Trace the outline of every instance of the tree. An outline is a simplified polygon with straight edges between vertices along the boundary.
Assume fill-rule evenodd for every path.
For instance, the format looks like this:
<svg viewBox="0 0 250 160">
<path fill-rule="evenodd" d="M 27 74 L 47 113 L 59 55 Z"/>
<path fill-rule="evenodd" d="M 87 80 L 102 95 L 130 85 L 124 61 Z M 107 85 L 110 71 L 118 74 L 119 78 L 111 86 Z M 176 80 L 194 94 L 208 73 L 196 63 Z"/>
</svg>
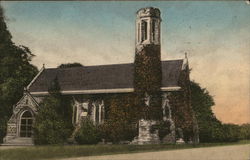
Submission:
<svg viewBox="0 0 250 160">
<path fill-rule="evenodd" d="M 69 97 L 62 96 L 60 92 L 60 87 L 57 78 L 52 82 L 50 89 L 49 87 L 49 96 L 47 96 L 39 106 L 38 110 L 38 114 L 36 116 L 36 120 L 34 126 L 34 138 L 35 144 L 63 144 L 66 140 L 71 135 L 73 130 L 73 126 L 71 122 L 72 111 L 71 100 Z"/>
<path fill-rule="evenodd" d="M 0 142 L 1 142 L 6 133 L 7 122 L 10 117 L 12 113 L 12 108 L 15 103 L 20 99 L 23 94 L 23 88 L 29 84 L 29 83 L 37 73 L 37 68 L 30 63 L 33 56 L 34 56 L 28 48 L 24 46 L 18 46 L 12 41 L 12 37 L 10 33 L 7 28 L 5 21 L 4 12 L 2 7 L 0 5 Z"/>
<path fill-rule="evenodd" d="M 215 104 L 213 98 L 205 88 L 201 88 L 199 84 L 193 81 L 192 81 L 190 86 L 191 90 L 191 104 L 195 113 L 198 122 L 199 130 L 199 137 L 201 142 L 207 142 L 218 141 L 217 137 L 221 137 L 223 133 L 222 134 L 221 126 L 222 126 L 221 122 L 217 119 L 212 111 L 212 106 Z"/>
<path fill-rule="evenodd" d="M 57 68 L 66 68 L 79 67 L 83 67 L 83 65 L 79 63 L 75 62 L 76 63 L 68 63 L 59 65 Z"/>
<path fill-rule="evenodd" d="M 191 100 L 192 106 L 195 112 L 196 117 L 198 122 L 199 130 L 199 134 L 200 142 L 228 142 L 237 141 L 239 138 L 239 126 L 232 124 L 222 124 L 215 116 L 212 110 L 212 106 L 216 105 L 215 104 L 213 98 L 205 88 L 201 88 L 199 84 L 193 81 L 191 83 Z"/>
<path fill-rule="evenodd" d="M 223 135 L 222 140 L 225 142 L 234 142 L 239 140 L 240 134 L 240 126 L 235 124 L 223 124 L 222 128 L 223 132 Z"/>
</svg>

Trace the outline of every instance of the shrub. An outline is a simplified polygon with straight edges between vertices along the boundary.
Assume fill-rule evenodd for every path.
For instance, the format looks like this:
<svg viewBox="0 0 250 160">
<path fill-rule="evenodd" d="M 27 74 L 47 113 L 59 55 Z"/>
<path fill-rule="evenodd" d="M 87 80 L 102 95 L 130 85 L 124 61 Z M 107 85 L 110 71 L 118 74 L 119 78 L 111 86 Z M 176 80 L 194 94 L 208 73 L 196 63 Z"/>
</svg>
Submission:
<svg viewBox="0 0 250 160">
<path fill-rule="evenodd" d="M 204 142 L 234 142 L 239 140 L 240 138 L 240 129 L 238 125 L 230 124 L 225 124 L 217 123 L 219 124 L 211 123 L 211 122 L 206 125 L 201 127 L 206 127 L 206 129 L 201 128 L 200 137 L 201 141 Z"/>
<path fill-rule="evenodd" d="M 82 144 L 98 144 L 96 143 L 100 142 L 101 138 L 101 134 L 99 129 L 98 126 L 95 126 L 92 121 L 88 118 L 87 118 L 83 120 L 81 124 L 81 128 L 77 131 L 75 138 L 75 141 L 76 139 L 77 143 Z"/>
<path fill-rule="evenodd" d="M 106 140 L 106 141 L 110 141 L 114 143 L 118 143 L 121 141 L 129 141 L 133 140 L 133 138 L 137 135 L 137 131 L 136 124 L 131 124 L 126 121 L 119 120 L 119 121 L 108 120 L 103 124 L 100 127 L 102 134 L 102 138 Z"/>
</svg>

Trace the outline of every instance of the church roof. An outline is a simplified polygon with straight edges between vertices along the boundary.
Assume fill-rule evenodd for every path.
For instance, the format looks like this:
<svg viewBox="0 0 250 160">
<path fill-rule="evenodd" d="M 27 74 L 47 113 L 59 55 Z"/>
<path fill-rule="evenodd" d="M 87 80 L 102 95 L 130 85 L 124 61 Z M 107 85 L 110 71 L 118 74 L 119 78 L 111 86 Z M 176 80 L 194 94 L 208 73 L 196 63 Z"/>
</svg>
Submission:
<svg viewBox="0 0 250 160">
<path fill-rule="evenodd" d="M 53 80 L 57 77 L 62 91 L 74 91 L 95 90 L 120 89 L 133 88 L 133 83 L 134 63 L 128 64 L 116 64 L 110 65 L 88 66 L 68 68 L 54 68 L 44 69 L 33 81 L 29 86 L 28 89 L 31 94 L 35 92 L 47 92 L 49 86 Z M 179 76 L 182 69 L 183 64 L 183 60 L 170 60 L 168 61 L 162 61 L 162 87 L 179 87 L 178 84 Z"/>
</svg>

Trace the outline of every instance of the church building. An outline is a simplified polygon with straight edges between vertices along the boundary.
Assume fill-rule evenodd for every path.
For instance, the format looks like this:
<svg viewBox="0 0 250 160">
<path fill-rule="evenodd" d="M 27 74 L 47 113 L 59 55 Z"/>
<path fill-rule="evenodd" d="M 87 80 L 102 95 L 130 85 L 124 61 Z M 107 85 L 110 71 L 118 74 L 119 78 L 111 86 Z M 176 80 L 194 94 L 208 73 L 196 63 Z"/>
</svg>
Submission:
<svg viewBox="0 0 250 160">
<path fill-rule="evenodd" d="M 184 59 L 161 61 L 161 23 L 160 10 L 152 7 L 148 7 L 137 10 L 136 25 L 135 63 L 104 65 L 75 67 L 71 68 L 47 68 L 43 67 L 26 88 L 22 97 L 17 104 L 13 105 L 13 113 L 8 123 L 7 130 L 7 134 L 4 140 L 4 144 L 11 145 L 33 144 L 32 133 L 32 126 L 40 104 L 45 96 L 49 94 L 48 89 L 53 80 L 57 78 L 63 95 L 72 96 L 74 101 L 73 108 L 72 123 L 76 126 L 83 117 L 89 116 L 95 124 L 100 124 L 104 122 L 106 117 L 104 97 L 116 94 L 129 94 L 137 92 L 145 96 L 145 106 L 151 106 L 150 98 L 157 97 L 160 105 L 159 112 L 162 113 L 162 120 L 170 123 L 170 133 L 165 139 L 166 142 L 174 143 L 184 137 L 176 135 L 187 134 L 186 138 L 191 142 L 198 142 L 198 126 L 191 105 L 190 94 L 190 84 L 188 60 L 186 56 Z M 149 133 L 148 128 L 156 122 L 153 120 L 141 119 L 139 122 L 139 134 L 131 143 L 137 144 L 160 143 L 157 137 L 157 133 Z M 157 96 L 159 92 L 161 97 Z"/>
</svg>

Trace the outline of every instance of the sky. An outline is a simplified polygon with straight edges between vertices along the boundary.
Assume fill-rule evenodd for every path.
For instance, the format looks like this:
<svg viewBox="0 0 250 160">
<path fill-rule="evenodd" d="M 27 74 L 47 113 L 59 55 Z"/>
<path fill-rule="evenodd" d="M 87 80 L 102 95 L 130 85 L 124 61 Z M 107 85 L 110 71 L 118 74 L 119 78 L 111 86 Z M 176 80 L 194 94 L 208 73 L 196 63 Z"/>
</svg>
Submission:
<svg viewBox="0 0 250 160">
<path fill-rule="evenodd" d="M 134 60 L 135 46 L 135 25 L 136 11 L 141 8 L 150 6 L 160 8 L 162 20 L 161 27 L 161 56 L 162 60 L 184 58 L 184 53 L 187 52 L 190 66 L 192 69 L 190 77 L 195 81 L 208 90 L 210 94 L 214 97 L 215 104 L 212 108 L 217 118 L 224 123 L 234 123 L 239 124 L 250 123 L 250 22 L 249 18 L 250 12 L 250 5 L 243 1 L 160 1 L 120 2 L 110 1 L 100 2 L 90 1 L 86 2 L 80 1 L 68 2 L 64 1 L 31 2 L 19 2 L 3 1 L 1 3 L 5 11 L 7 25 L 13 37 L 15 44 L 28 46 L 35 56 L 31 62 L 40 69 L 44 63 L 46 68 L 55 67 L 63 63 L 67 63 L 78 62 L 84 65 L 93 65 L 127 63 L 132 63 Z"/>
</svg>

